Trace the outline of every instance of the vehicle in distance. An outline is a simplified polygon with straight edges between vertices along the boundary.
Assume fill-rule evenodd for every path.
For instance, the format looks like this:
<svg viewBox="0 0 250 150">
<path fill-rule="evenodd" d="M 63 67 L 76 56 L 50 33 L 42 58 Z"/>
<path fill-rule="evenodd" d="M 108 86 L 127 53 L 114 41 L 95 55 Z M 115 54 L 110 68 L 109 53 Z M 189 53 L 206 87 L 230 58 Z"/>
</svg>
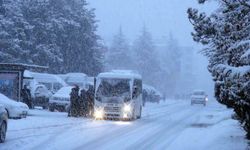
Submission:
<svg viewBox="0 0 250 150">
<path fill-rule="evenodd" d="M 49 110 L 53 112 L 55 110 L 61 111 L 62 112 L 67 111 L 67 109 L 70 104 L 70 94 L 73 87 L 69 86 L 65 87 L 63 87 L 50 98 L 49 103 Z"/>
<path fill-rule="evenodd" d="M 154 87 L 149 85 L 143 84 L 143 88 L 142 92 L 143 102 L 159 103 L 161 99 L 162 100 L 163 99 L 163 95 L 155 88 Z"/>
<path fill-rule="evenodd" d="M 193 92 L 191 96 L 191 105 L 196 104 L 203 104 L 205 107 L 208 100 L 208 98 L 205 92 L 206 91 L 199 90 L 197 90 Z"/>
<path fill-rule="evenodd" d="M 116 70 L 109 72 L 101 73 L 97 76 L 96 80 L 95 93 L 95 108 L 94 117 L 97 119 L 112 119 L 133 120 L 141 117 L 142 107 L 142 80 L 140 75 L 132 71 L 120 70 Z"/>
<path fill-rule="evenodd" d="M 37 84 L 36 86 L 35 84 L 34 91 L 33 90 L 31 94 L 32 96 L 32 102 L 33 106 L 39 106 L 43 108 L 43 109 L 47 109 L 49 104 L 49 98 L 51 97 L 52 93 L 47 89 L 45 85 L 41 84 Z"/>
</svg>

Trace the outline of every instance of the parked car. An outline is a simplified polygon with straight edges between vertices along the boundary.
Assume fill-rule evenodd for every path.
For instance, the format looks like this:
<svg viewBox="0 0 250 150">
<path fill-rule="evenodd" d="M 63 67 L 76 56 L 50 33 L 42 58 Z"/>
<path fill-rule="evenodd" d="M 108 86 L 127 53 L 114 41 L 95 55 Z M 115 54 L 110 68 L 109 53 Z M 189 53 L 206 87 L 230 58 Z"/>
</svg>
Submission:
<svg viewBox="0 0 250 150">
<path fill-rule="evenodd" d="M 26 77 L 27 77 L 31 78 L 26 82 L 32 82 L 36 84 L 39 83 L 37 84 L 42 84 L 46 86 L 46 87 L 50 92 L 54 94 L 55 93 L 61 88 L 65 86 L 67 86 L 67 85 L 59 76 L 52 74 L 42 73 L 27 71 L 27 69 L 24 73 L 25 78 Z"/>
<path fill-rule="evenodd" d="M 143 84 L 143 88 L 142 95 L 144 104 L 146 102 L 159 103 L 161 99 L 162 100 L 163 99 L 163 95 L 156 89 L 153 87 L 149 85 Z"/>
<path fill-rule="evenodd" d="M 52 93 L 47 89 L 45 85 L 40 84 L 36 84 L 38 85 L 35 85 L 34 90 L 31 95 L 32 95 L 32 100 L 33 106 L 39 106 L 44 108 L 42 109 L 47 109 L 49 105 L 49 98 L 51 97 Z"/>
<path fill-rule="evenodd" d="M 46 75 L 42 75 L 38 74 L 34 75 L 36 73 L 26 70 L 24 73 L 25 79 L 23 81 L 25 86 L 26 84 L 29 90 L 30 89 L 32 100 L 33 107 L 38 106 L 43 107 L 43 109 L 47 109 L 49 104 L 49 99 L 52 95 L 52 91 L 48 89 L 45 85 L 38 82 L 39 81 L 41 80 L 42 81 L 46 80 Z M 48 75 L 49 76 L 47 80 L 49 81 L 51 80 L 50 76 L 55 77 L 51 75 Z M 49 87 L 51 88 L 50 85 Z M 37 78 L 34 78 L 35 77 Z"/>
<path fill-rule="evenodd" d="M 2 104 L 7 112 L 8 116 L 8 118 L 18 119 L 23 118 L 25 118 L 27 116 L 29 108 L 27 105 L 21 102 L 18 102 L 14 100 L 10 99 L 4 95 L 0 93 L 0 104 Z"/>
<path fill-rule="evenodd" d="M 1 106 L 0 104 L 0 143 L 3 143 L 5 141 L 7 129 L 8 121 L 8 116 L 7 112 L 2 104 Z"/>
<path fill-rule="evenodd" d="M 197 90 L 193 92 L 191 96 L 191 105 L 196 104 L 203 104 L 205 107 L 208 100 L 208 98 L 205 92 L 206 91 L 199 90 Z"/>
<path fill-rule="evenodd" d="M 73 87 L 69 86 L 67 87 L 63 87 L 50 98 L 49 103 L 49 110 L 53 112 L 54 110 L 63 111 L 61 112 L 67 111 L 67 109 L 70 104 L 70 94 Z"/>
</svg>

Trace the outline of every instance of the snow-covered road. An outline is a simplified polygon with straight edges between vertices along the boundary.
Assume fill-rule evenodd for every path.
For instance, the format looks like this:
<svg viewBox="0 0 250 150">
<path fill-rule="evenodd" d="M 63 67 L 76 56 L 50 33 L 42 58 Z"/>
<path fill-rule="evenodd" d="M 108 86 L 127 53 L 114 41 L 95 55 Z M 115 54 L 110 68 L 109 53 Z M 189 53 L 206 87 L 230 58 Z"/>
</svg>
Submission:
<svg viewBox="0 0 250 150">
<path fill-rule="evenodd" d="M 210 102 L 207 107 L 200 105 L 190 106 L 190 101 L 175 101 L 169 100 L 164 103 L 158 104 L 147 104 L 143 111 L 143 115 L 142 119 L 131 122 L 115 121 L 96 121 L 91 119 L 75 118 L 68 118 L 66 113 L 51 112 L 40 110 L 32 110 L 31 113 L 33 115 L 21 120 L 10 120 L 7 135 L 6 143 L 0 145 L 0 150 L 27 150 L 31 149 L 38 150 L 69 150 L 73 149 L 77 150 L 90 149 L 151 149 L 165 149 L 172 150 L 193 149 L 201 150 L 199 149 L 237 150 L 246 149 L 248 143 L 244 138 L 244 133 L 237 121 L 231 119 L 232 111 L 227 109 L 223 106 L 215 102 Z"/>
</svg>

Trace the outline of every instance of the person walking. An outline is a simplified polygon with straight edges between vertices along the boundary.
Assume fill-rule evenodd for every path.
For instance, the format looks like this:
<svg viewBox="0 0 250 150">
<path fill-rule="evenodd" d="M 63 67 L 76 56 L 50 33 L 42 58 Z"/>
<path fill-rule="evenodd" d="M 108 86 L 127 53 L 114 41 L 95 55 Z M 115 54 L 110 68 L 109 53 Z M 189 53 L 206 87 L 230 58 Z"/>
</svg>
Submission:
<svg viewBox="0 0 250 150">
<path fill-rule="evenodd" d="M 68 116 L 77 117 L 78 117 L 79 113 L 78 115 L 79 108 L 78 110 L 79 104 L 79 88 L 77 85 L 73 88 L 72 89 L 72 90 L 70 94 L 70 108 Z"/>
<path fill-rule="evenodd" d="M 31 110 L 32 107 L 32 102 L 30 89 L 27 88 L 27 85 L 24 85 L 24 87 L 21 92 L 21 95 L 24 103 L 26 103 Z"/>
<path fill-rule="evenodd" d="M 88 113 L 92 118 L 94 111 L 94 87 L 91 85 L 90 85 L 88 90 L 87 90 L 86 94 L 88 105 Z"/>
<path fill-rule="evenodd" d="M 86 90 L 84 89 L 82 89 L 80 93 L 79 106 L 79 112 L 80 116 L 82 116 L 86 117 L 87 115 L 87 108 L 88 110 L 87 105 L 86 94 Z"/>
</svg>

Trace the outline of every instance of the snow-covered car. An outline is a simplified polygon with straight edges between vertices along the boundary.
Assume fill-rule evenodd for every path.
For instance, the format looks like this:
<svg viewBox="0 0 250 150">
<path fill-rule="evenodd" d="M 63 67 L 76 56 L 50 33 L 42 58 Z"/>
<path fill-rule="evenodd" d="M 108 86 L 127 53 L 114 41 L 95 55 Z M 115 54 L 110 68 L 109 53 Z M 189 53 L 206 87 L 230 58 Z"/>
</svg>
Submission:
<svg viewBox="0 0 250 150">
<path fill-rule="evenodd" d="M 67 86 L 67 84 L 58 76 L 54 74 L 41 73 L 28 71 L 27 70 L 24 72 L 24 76 L 26 77 L 33 78 L 28 80 L 31 80 L 28 82 L 33 82 L 35 84 L 41 84 L 45 85 L 48 90 L 54 94 L 55 93 L 61 88 L 65 86 Z"/>
<path fill-rule="evenodd" d="M 27 116 L 29 108 L 27 105 L 21 102 L 18 102 L 14 100 L 10 99 L 4 95 L 0 93 L 0 104 L 2 104 L 7 112 L 8 116 L 8 118 L 12 118 L 16 119 L 25 118 Z"/>
<path fill-rule="evenodd" d="M 143 84 L 143 88 L 142 93 L 143 97 L 143 101 L 146 102 L 159 103 L 162 98 L 163 100 L 163 97 L 161 93 L 156 89 L 153 87 L 149 85 Z"/>
<path fill-rule="evenodd" d="M 69 86 L 67 87 L 63 87 L 50 98 L 49 103 L 49 109 L 50 111 L 54 111 L 55 109 L 59 111 L 67 111 L 67 109 L 70 104 L 70 94 L 73 87 Z"/>
<path fill-rule="evenodd" d="M 39 106 L 44 108 L 44 109 L 48 108 L 49 103 L 49 99 L 52 95 L 52 92 L 43 84 L 39 83 L 40 80 L 37 80 L 41 78 L 39 75 L 32 75 L 36 73 L 32 72 L 31 72 L 27 70 L 24 73 L 24 75 L 25 79 L 23 81 L 25 86 L 26 84 L 29 90 L 30 89 L 32 100 L 33 107 L 35 106 Z M 46 80 L 46 75 L 43 75 L 43 77 L 44 77 L 42 81 Z M 39 78 L 34 78 L 38 76 Z M 52 75 L 48 75 L 48 76 L 52 76 L 53 77 Z M 50 77 L 48 80 L 50 81 Z"/>
<path fill-rule="evenodd" d="M 34 91 L 30 92 L 33 94 L 31 94 L 32 96 L 32 100 L 33 106 L 40 106 L 44 108 L 44 109 L 48 108 L 49 104 L 49 98 L 51 97 L 52 93 L 47 89 L 45 85 L 39 84 L 37 84 L 36 86 L 35 84 Z"/>
<path fill-rule="evenodd" d="M 203 104 L 205 107 L 208 100 L 208 98 L 205 92 L 206 91 L 199 90 L 197 90 L 193 92 L 191 96 L 191 105 L 196 104 Z"/>
<path fill-rule="evenodd" d="M 86 74 L 82 73 L 68 73 L 64 75 L 57 75 L 60 77 L 70 86 L 78 85 L 81 88 L 87 88 L 88 78 L 88 76 Z"/>
<path fill-rule="evenodd" d="M 0 104 L 0 143 L 3 143 L 5 141 L 7 129 L 8 121 L 8 117 L 7 112 L 2 104 L 1 106 Z"/>
</svg>

